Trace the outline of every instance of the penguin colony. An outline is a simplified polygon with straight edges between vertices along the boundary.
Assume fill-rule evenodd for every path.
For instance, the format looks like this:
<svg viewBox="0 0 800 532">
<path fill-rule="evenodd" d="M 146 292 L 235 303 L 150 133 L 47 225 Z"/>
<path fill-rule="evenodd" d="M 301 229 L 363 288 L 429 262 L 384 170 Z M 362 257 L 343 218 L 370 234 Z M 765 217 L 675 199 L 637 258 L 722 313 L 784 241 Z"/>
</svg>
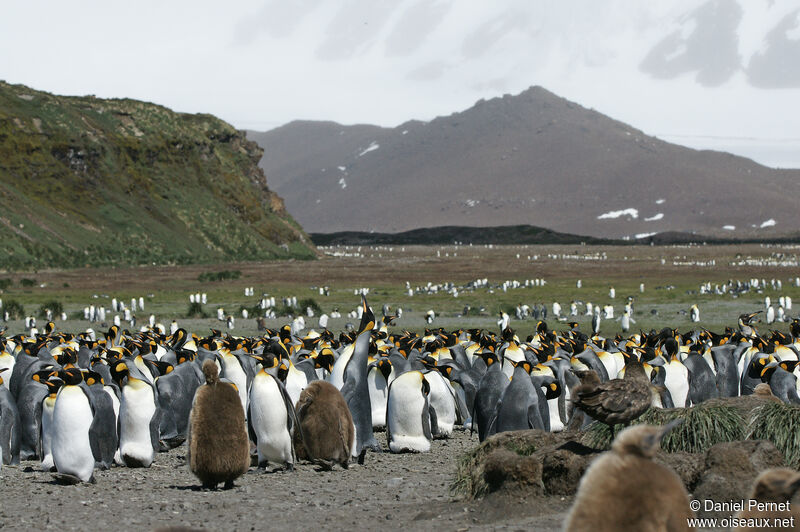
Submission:
<svg viewBox="0 0 800 532">
<path fill-rule="evenodd" d="M 102 340 L 55 330 L 51 322 L 36 337 L 0 337 L 0 449 L 4 465 L 34 459 L 64 482 L 90 482 L 96 468 L 151 466 L 159 453 L 182 445 L 190 435 L 190 426 L 226 410 L 242 412 L 242 431 L 259 466 L 292 469 L 299 456 L 329 467 L 363 459 L 367 450 L 381 450 L 374 430 L 385 430 L 387 448 L 393 452 L 427 452 L 436 439 L 447 438 L 458 425 L 477 431 L 480 441 L 497 432 L 533 428 L 558 432 L 571 423 L 580 427 L 595 420 L 613 424 L 631 422 L 648 407 L 686 407 L 712 398 L 752 394 L 760 384 L 768 385 L 778 400 L 799 404 L 800 322 L 794 320 L 788 334 L 775 331 L 761 335 L 755 324 L 759 312 L 739 316 L 737 326 L 718 333 L 705 330 L 681 332 L 672 328 L 609 338 L 582 333 L 575 323 L 557 333 L 542 322 L 523 340 L 508 326 L 498 334 L 487 330 L 427 330 L 422 334 L 391 330 L 393 315 L 378 321 L 362 295 L 360 328 L 352 333 L 312 332 L 301 338 L 287 325 L 255 337 L 237 337 L 214 330 L 203 338 L 179 328 L 168 337 L 155 328 L 131 334 L 113 325 Z M 203 466 L 192 466 L 204 484 L 227 483 L 241 471 L 237 457 L 229 468 L 232 476 L 203 477 Z M 191 437 L 191 459 L 201 456 L 206 437 L 196 432 Z M 226 399 L 215 399 L 202 390 L 224 385 Z"/>
</svg>

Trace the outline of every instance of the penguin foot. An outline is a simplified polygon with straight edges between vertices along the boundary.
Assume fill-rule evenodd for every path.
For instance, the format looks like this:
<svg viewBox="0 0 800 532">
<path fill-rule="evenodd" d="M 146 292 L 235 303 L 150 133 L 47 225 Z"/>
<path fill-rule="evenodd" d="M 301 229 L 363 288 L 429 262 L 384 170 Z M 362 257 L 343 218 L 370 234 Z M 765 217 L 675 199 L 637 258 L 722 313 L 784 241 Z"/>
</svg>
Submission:
<svg viewBox="0 0 800 532">
<path fill-rule="evenodd" d="M 321 469 L 317 471 L 333 471 L 333 462 L 331 461 L 320 459 L 312 459 L 311 461 L 316 465 L 318 465 Z M 346 468 L 346 464 L 344 467 Z"/>
<path fill-rule="evenodd" d="M 226 480 L 223 486 L 224 491 L 225 490 L 229 490 L 233 488 L 234 487 L 234 483 L 233 480 Z"/>
<path fill-rule="evenodd" d="M 359 465 L 363 465 L 364 463 L 366 452 L 366 448 L 365 448 L 363 449 L 362 449 L 358 457 L 358 463 Z"/>
<path fill-rule="evenodd" d="M 288 472 L 293 472 L 294 470 L 294 463 L 288 463 L 288 461 L 285 465 L 284 470 Z"/>
<path fill-rule="evenodd" d="M 54 473 L 53 475 L 54 479 L 58 484 L 63 485 L 76 485 L 81 483 L 83 481 L 78 477 L 70 474 L 62 473 Z M 91 481 L 94 477 L 89 480 Z"/>
</svg>

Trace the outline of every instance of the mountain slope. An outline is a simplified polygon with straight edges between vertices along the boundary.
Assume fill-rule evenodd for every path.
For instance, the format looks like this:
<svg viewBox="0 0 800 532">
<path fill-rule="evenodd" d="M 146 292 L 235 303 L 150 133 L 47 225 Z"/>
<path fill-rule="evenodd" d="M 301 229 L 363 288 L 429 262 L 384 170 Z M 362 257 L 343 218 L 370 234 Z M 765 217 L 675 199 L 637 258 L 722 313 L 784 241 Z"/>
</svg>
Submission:
<svg viewBox="0 0 800 532">
<path fill-rule="evenodd" d="M 330 123 L 294 122 L 265 133 L 249 133 L 265 150 L 260 164 L 291 211 L 308 232 L 362 231 L 395 232 L 446 225 L 489 226 L 528 224 L 564 232 L 601 237 L 630 238 L 656 232 L 674 231 L 733 237 L 768 236 L 791 232 L 800 222 L 790 191 L 800 176 L 800 171 L 771 170 L 744 158 L 720 152 L 698 151 L 664 142 L 627 125 L 559 97 L 537 86 L 514 96 L 482 100 L 468 110 L 426 122 L 409 122 L 392 129 L 363 126 L 340 126 Z"/>
<path fill-rule="evenodd" d="M 92 97 L 61 97 L 0 81 L 0 268 L 51 267 L 110 264 L 177 263 L 315 256 L 312 243 L 286 211 L 282 199 L 268 188 L 263 172 L 257 166 L 262 150 L 230 125 L 210 115 L 185 115 L 153 104 L 131 100 L 103 100 Z"/>
</svg>

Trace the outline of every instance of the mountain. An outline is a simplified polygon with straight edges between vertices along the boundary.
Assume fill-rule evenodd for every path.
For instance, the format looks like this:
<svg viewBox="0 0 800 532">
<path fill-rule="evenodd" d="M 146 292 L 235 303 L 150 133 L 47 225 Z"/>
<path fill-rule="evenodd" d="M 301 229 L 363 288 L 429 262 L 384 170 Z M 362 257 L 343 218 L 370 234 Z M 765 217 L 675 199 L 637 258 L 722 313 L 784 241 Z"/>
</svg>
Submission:
<svg viewBox="0 0 800 532">
<path fill-rule="evenodd" d="M 607 238 L 642 238 L 659 232 L 679 232 L 736 238 L 757 238 L 788 234 L 798 226 L 800 216 L 791 193 L 800 178 L 799 170 L 775 170 L 727 153 L 689 149 L 648 136 L 633 127 L 559 97 L 539 86 L 517 94 L 479 101 L 469 109 L 427 122 L 411 121 L 394 128 L 302 121 L 288 124 L 265 133 L 248 133 L 265 151 L 260 164 L 276 191 L 285 199 L 287 207 L 308 232 L 367 231 L 394 233 L 418 228 L 455 225 L 472 226 L 534 225 L 561 232 Z"/>
<path fill-rule="evenodd" d="M 103 100 L 92 97 L 63 97 L 0 81 L 0 268 L 62 267 L 154 263 L 179 263 L 300 257 L 310 258 L 316 254 L 308 237 L 286 211 L 282 199 L 267 187 L 265 176 L 257 165 L 262 150 L 230 125 L 210 115 L 178 114 L 158 105 L 126 99 Z"/>
</svg>

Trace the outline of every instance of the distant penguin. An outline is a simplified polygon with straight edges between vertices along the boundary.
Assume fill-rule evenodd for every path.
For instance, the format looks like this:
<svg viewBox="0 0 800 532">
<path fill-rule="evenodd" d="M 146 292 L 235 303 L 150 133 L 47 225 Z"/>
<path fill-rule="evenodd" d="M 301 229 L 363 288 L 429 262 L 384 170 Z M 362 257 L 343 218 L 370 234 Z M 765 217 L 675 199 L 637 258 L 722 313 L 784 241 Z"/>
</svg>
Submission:
<svg viewBox="0 0 800 532">
<path fill-rule="evenodd" d="M 699 309 L 697 305 L 698 304 L 693 304 L 690 308 L 690 313 L 689 311 L 690 319 L 691 321 L 695 323 L 700 321 L 700 316 Z"/>
<path fill-rule="evenodd" d="M 8 388 L 3 385 L 3 373 L 7 372 L 8 368 L 1 368 L 0 374 L 0 463 L 6 465 L 19 463 L 20 455 L 20 416 L 15 401 Z"/>
<path fill-rule="evenodd" d="M 436 421 L 430 417 L 433 411 L 429 403 L 430 386 L 424 375 L 419 371 L 409 371 L 397 377 L 390 385 L 387 406 L 387 439 L 390 450 L 395 453 L 404 452 L 429 452 L 432 438 L 432 425 Z"/>
<path fill-rule="evenodd" d="M 368 362 L 371 332 L 375 324 L 374 314 L 367 303 L 366 297 L 362 295 L 362 317 L 352 355 L 344 371 L 344 382 L 341 392 L 350 410 L 355 426 L 356 443 L 353 450 L 354 456 L 359 456 L 359 463 L 363 463 L 365 450 L 369 448 L 380 451 L 380 447 L 374 436 L 372 426 L 372 413 L 368 383 L 367 384 Z"/>
<path fill-rule="evenodd" d="M 232 489 L 234 480 L 246 472 L 250 462 L 249 443 L 245 425 L 245 415 L 235 385 L 220 381 L 216 364 L 211 360 L 206 360 L 203 364 L 202 368 L 206 383 L 197 389 L 190 415 L 188 442 L 188 460 L 190 469 L 200 480 L 204 488 L 215 488 L 220 483 L 224 483 L 224 489 Z"/>
<path fill-rule="evenodd" d="M 255 376 L 250 390 L 248 423 L 257 448 L 259 466 L 266 468 L 269 462 L 283 465 L 286 469 L 290 470 L 294 469 L 295 455 L 293 445 L 293 434 L 296 429 L 297 421 L 294 406 L 286 389 L 278 379 L 261 369 Z"/>
<path fill-rule="evenodd" d="M 592 463 L 581 478 L 576 496 L 564 527 L 565 532 L 581 532 L 589 530 L 600 532 L 615 532 L 623 530 L 677 531 L 691 530 L 687 520 L 695 516 L 690 508 L 688 494 L 679 476 L 673 470 L 652 461 L 665 434 L 682 420 L 677 420 L 663 426 L 636 425 L 621 432 L 613 442 L 611 451 L 604 453 Z"/>
<path fill-rule="evenodd" d="M 782 523 L 793 524 L 795 529 L 800 521 L 800 509 L 791 504 L 795 495 L 800 489 L 800 472 L 787 468 L 773 468 L 761 472 L 755 480 L 748 498 L 748 507 L 739 513 L 737 517 L 742 520 L 758 520 L 759 523 L 772 524 Z M 757 530 L 779 530 L 782 528 L 776 526 L 772 528 L 766 526 L 757 528 L 745 525 L 732 529 L 732 532 L 741 532 Z M 759 503 L 760 507 L 754 503 Z"/>
<path fill-rule="evenodd" d="M 355 442 L 354 425 L 350 411 L 340 391 L 329 382 L 318 380 L 310 383 L 302 392 L 296 406 L 297 419 L 300 430 L 295 432 L 294 439 L 298 457 L 304 457 L 328 469 L 332 468 L 333 464 L 340 464 L 344 469 L 348 468 L 351 452 Z M 299 437 L 302 430 L 302 439 Z"/>
</svg>

